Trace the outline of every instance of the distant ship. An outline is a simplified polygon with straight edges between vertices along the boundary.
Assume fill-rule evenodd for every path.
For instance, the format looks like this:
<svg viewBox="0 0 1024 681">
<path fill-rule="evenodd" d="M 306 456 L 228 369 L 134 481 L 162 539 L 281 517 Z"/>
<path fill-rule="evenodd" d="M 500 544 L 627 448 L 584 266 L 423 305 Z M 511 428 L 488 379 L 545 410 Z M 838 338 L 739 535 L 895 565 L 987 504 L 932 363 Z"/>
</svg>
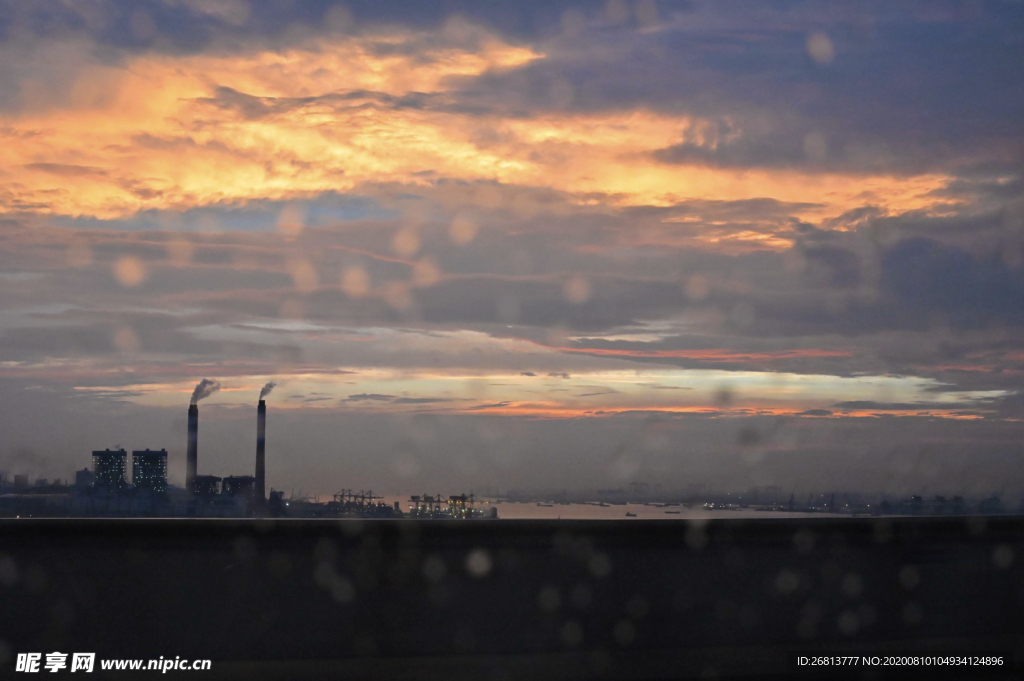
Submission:
<svg viewBox="0 0 1024 681">
<path fill-rule="evenodd" d="M 629 512 L 627 511 L 625 514 L 626 517 L 637 517 L 635 513 Z"/>
</svg>

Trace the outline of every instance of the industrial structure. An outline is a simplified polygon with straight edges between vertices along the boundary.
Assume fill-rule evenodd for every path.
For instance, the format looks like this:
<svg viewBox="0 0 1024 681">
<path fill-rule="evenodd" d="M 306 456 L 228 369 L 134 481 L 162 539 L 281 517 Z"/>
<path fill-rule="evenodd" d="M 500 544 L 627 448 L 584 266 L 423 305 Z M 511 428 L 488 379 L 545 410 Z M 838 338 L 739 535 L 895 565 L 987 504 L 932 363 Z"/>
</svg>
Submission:
<svg viewBox="0 0 1024 681">
<path fill-rule="evenodd" d="M 198 462 L 198 401 L 220 388 L 218 381 L 203 379 L 194 389 L 187 413 L 185 488 L 173 487 L 167 482 L 168 451 L 145 449 L 132 451 L 131 483 L 127 483 L 127 451 L 121 447 L 92 451 L 93 468 L 76 471 L 74 486 L 51 484 L 41 477 L 30 493 L 3 492 L 8 487 L 0 477 L 0 515 L 24 515 L 28 517 L 244 517 L 287 516 L 301 518 L 464 518 L 497 517 L 493 507 L 483 514 L 476 506 L 473 495 L 413 497 L 410 512 L 403 513 L 399 503 L 387 504 L 372 492 L 343 490 L 327 503 L 296 498 L 285 501 L 282 492 L 266 488 L 266 402 L 263 398 L 275 385 L 269 382 L 263 387 L 257 404 L 255 465 L 253 475 L 231 475 L 224 477 L 200 473 Z M 28 476 L 15 475 L 12 490 L 28 489 Z"/>
<path fill-rule="evenodd" d="M 208 498 L 219 494 L 222 478 L 210 475 L 196 475 L 193 479 L 193 487 L 189 490 L 194 497 L 203 498 Z"/>
<path fill-rule="evenodd" d="M 186 475 L 185 486 L 186 490 L 193 490 L 198 468 L 198 406 L 193 400 L 188 409 L 187 432 Z"/>
<path fill-rule="evenodd" d="M 76 471 L 75 482 L 76 487 L 84 488 L 94 485 L 95 479 L 94 473 L 87 468 L 81 469 L 83 470 Z"/>
<path fill-rule="evenodd" d="M 134 450 L 132 458 L 132 484 L 137 490 L 145 489 L 157 493 L 167 492 L 167 449 L 155 450 L 148 449 L 143 450 Z"/>
<path fill-rule="evenodd" d="M 257 415 L 257 442 L 255 468 L 255 488 L 254 493 L 257 500 L 262 503 L 266 498 L 265 481 L 265 440 L 266 418 L 266 405 L 265 400 L 261 398 L 258 402 Z"/>
<path fill-rule="evenodd" d="M 127 455 L 125 449 L 105 450 L 92 451 L 93 465 L 95 479 L 94 483 L 95 487 L 110 490 L 120 490 L 126 486 L 125 476 Z"/>
<path fill-rule="evenodd" d="M 266 407 L 265 400 L 259 399 L 257 414 L 257 445 L 255 475 L 234 475 L 223 477 L 199 474 L 198 459 L 198 426 L 199 412 L 195 395 L 188 411 L 186 475 L 187 514 L 191 516 L 204 516 L 241 515 L 245 516 L 264 515 L 266 511 L 266 496 L 262 491 L 265 481 L 265 429 Z"/>
<path fill-rule="evenodd" d="M 255 477 L 251 476 L 229 476 L 222 479 L 221 493 L 228 496 L 232 496 L 248 498 L 254 498 Z"/>
<path fill-rule="evenodd" d="M 497 507 L 480 508 L 476 506 L 477 502 L 475 495 L 452 495 L 446 499 L 439 495 L 423 495 L 410 496 L 409 516 L 413 518 L 445 519 L 450 518 L 459 519 L 497 518 Z"/>
</svg>

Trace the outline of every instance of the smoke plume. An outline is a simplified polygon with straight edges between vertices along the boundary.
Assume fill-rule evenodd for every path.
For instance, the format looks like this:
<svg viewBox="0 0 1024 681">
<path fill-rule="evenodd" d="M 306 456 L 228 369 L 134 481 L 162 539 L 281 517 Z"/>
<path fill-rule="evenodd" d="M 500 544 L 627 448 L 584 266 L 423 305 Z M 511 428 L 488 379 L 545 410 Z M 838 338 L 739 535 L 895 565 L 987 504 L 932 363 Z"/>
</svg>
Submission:
<svg viewBox="0 0 1024 681">
<path fill-rule="evenodd" d="M 203 378 L 195 388 L 191 398 L 191 404 L 195 404 L 200 400 L 212 394 L 221 388 L 221 384 L 216 380 Z"/>
<path fill-rule="evenodd" d="M 261 390 L 259 397 L 261 400 L 272 391 L 277 384 L 274 382 L 267 382 Z"/>
</svg>

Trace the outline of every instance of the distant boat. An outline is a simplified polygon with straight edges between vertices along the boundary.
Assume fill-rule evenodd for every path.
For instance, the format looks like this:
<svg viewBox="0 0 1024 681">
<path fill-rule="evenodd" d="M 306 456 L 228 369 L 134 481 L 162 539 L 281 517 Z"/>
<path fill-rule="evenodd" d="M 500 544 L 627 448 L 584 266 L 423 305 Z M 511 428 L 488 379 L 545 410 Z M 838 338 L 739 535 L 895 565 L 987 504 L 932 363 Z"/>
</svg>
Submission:
<svg viewBox="0 0 1024 681">
<path fill-rule="evenodd" d="M 666 510 L 665 513 L 668 514 L 680 514 L 680 511 Z"/>
<path fill-rule="evenodd" d="M 541 503 L 538 502 L 536 505 L 540 507 L 553 507 L 553 504 L 549 504 Z"/>
<path fill-rule="evenodd" d="M 637 517 L 635 513 L 629 512 L 627 511 L 625 514 L 626 517 Z"/>
</svg>

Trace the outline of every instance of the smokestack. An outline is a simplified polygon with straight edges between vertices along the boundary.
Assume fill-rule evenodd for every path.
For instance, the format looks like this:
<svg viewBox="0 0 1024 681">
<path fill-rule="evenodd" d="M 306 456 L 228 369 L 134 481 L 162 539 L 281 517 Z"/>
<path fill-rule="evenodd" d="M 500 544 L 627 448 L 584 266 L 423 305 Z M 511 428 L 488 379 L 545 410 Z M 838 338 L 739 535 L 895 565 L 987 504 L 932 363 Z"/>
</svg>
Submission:
<svg viewBox="0 0 1024 681">
<path fill-rule="evenodd" d="M 197 446 L 198 424 L 198 406 L 194 403 L 189 406 L 188 415 L 188 437 L 186 471 L 186 489 L 191 493 L 194 488 L 194 481 L 197 474 Z"/>
<path fill-rule="evenodd" d="M 195 386 L 191 399 L 191 404 L 194 404 L 217 391 L 221 388 L 221 384 L 217 380 L 204 378 Z"/>
<path fill-rule="evenodd" d="M 266 416 L 266 404 L 264 399 L 260 399 L 258 403 L 257 418 L 257 441 L 256 458 L 255 481 L 255 498 L 262 502 L 266 499 L 265 490 L 265 438 Z"/>
<path fill-rule="evenodd" d="M 278 384 L 274 382 L 267 382 L 261 390 L 259 397 L 259 400 L 262 401 Z"/>
</svg>

